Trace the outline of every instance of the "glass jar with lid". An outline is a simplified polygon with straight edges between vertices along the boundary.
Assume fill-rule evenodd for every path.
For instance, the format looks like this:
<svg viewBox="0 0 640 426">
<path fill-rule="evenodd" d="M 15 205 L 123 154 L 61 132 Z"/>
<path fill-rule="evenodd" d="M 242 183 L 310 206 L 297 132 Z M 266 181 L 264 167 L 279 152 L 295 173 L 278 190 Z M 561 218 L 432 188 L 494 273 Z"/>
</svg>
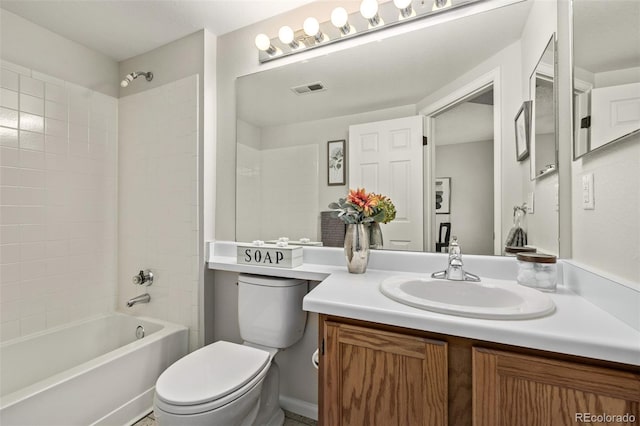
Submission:
<svg viewBox="0 0 640 426">
<path fill-rule="evenodd" d="M 538 253 L 517 253 L 518 269 L 517 282 L 522 285 L 547 292 L 555 292 L 557 285 L 557 258 L 553 255 Z"/>
</svg>

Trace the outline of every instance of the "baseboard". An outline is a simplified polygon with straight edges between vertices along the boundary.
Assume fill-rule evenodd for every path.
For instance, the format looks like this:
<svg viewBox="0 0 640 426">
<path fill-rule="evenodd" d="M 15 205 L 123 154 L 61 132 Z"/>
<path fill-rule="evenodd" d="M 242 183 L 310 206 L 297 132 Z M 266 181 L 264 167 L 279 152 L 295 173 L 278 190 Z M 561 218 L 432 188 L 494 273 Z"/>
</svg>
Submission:
<svg viewBox="0 0 640 426">
<path fill-rule="evenodd" d="M 303 416 L 314 420 L 318 420 L 318 408 L 317 404 L 313 404 L 306 401 L 301 400 L 281 395 L 279 398 L 280 405 L 283 409 Z"/>
</svg>

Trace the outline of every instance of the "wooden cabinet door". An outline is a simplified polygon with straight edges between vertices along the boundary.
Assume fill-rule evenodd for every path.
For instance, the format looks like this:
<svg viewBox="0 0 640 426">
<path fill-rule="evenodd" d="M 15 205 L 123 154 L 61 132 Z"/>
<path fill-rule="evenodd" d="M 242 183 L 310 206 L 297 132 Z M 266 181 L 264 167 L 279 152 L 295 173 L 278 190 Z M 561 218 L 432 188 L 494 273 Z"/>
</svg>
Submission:
<svg viewBox="0 0 640 426">
<path fill-rule="evenodd" d="M 611 369 L 493 350 L 473 348 L 473 426 L 550 426 L 601 425 L 640 425 L 640 375 Z"/>
<path fill-rule="evenodd" d="M 447 343 L 363 327 L 326 321 L 323 328 L 324 345 L 325 352 L 322 358 L 320 369 L 322 387 L 320 423 L 327 426 L 351 425 L 356 426 L 409 426 L 432 425 L 444 426 L 447 422 Z"/>
</svg>

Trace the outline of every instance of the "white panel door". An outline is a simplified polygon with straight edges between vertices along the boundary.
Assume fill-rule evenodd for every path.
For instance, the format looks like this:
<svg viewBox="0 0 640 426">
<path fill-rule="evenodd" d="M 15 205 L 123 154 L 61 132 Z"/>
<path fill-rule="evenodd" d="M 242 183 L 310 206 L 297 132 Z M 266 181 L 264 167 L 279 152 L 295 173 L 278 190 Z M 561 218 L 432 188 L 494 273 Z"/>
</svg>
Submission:
<svg viewBox="0 0 640 426">
<path fill-rule="evenodd" d="M 592 89 L 591 102 L 591 149 L 594 149 L 614 140 L 640 129 L 640 83 L 632 83 L 622 85 Z"/>
<path fill-rule="evenodd" d="M 382 226 L 385 249 L 423 251 L 423 156 L 422 151 L 423 129 L 423 116 L 416 116 L 350 126 L 349 131 L 349 188 L 364 188 L 368 191 L 388 195 L 396 207 L 397 213 L 395 220 Z"/>
</svg>

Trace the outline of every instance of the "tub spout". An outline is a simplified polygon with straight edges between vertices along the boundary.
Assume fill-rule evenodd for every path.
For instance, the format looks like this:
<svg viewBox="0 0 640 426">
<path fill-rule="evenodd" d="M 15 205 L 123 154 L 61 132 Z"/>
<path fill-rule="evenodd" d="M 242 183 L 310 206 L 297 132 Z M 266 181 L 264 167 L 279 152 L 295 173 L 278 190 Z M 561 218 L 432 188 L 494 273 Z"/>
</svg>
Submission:
<svg viewBox="0 0 640 426">
<path fill-rule="evenodd" d="M 140 295 L 133 298 L 127 301 L 127 306 L 130 307 L 134 306 L 135 304 L 142 303 L 149 303 L 150 299 L 150 295 L 147 293 Z"/>
</svg>

